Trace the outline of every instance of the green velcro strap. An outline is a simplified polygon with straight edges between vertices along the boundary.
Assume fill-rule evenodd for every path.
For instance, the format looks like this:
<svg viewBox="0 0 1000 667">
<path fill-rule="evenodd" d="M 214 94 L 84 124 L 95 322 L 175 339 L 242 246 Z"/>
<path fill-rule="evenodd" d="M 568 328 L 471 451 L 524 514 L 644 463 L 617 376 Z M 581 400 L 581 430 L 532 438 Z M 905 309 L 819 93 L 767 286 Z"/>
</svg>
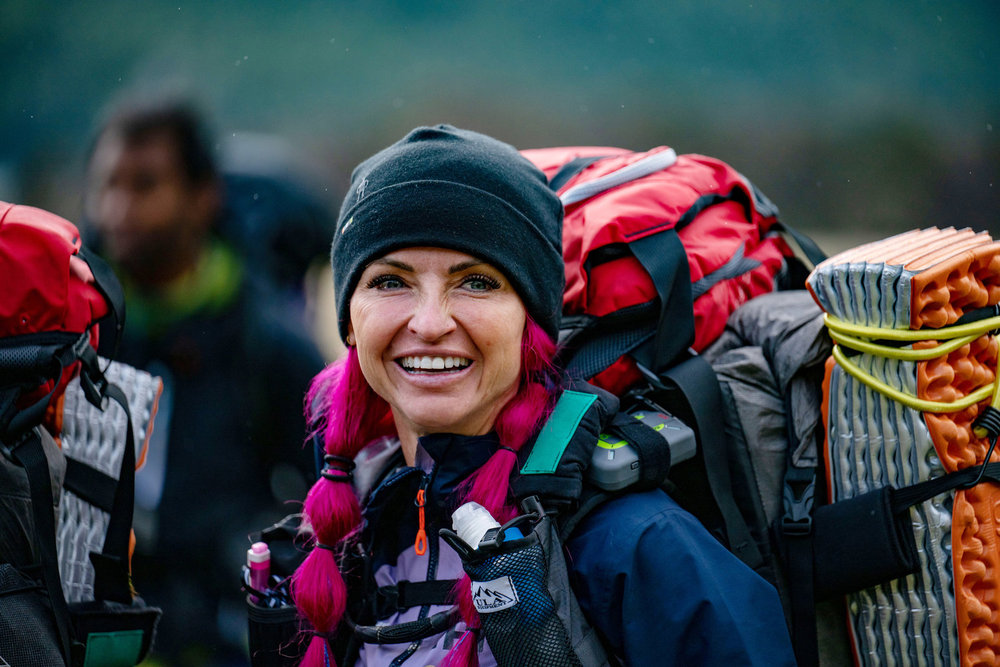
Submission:
<svg viewBox="0 0 1000 667">
<path fill-rule="evenodd" d="M 143 630 L 129 630 L 127 631 L 101 632 L 93 632 L 87 635 L 84 667 L 131 667 L 137 664 L 142 650 Z"/>
<path fill-rule="evenodd" d="M 539 433 L 534 446 L 521 470 L 521 474 L 551 474 L 555 472 L 565 450 L 585 414 L 597 398 L 597 395 L 568 390 L 563 392 L 556 404 L 551 415 Z"/>
</svg>

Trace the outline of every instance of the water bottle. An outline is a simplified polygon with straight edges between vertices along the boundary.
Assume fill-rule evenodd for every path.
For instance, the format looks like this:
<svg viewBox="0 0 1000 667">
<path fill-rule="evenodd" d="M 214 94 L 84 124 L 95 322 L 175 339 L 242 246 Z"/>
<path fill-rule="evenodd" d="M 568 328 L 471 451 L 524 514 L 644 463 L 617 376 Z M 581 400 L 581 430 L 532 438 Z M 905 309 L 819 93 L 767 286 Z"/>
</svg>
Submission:
<svg viewBox="0 0 1000 667">
<path fill-rule="evenodd" d="M 500 524 L 487 509 L 475 502 L 470 501 L 457 508 L 452 515 L 453 529 L 460 539 L 473 549 L 477 549 L 485 537 L 492 531 L 492 537 L 500 530 Z M 511 526 L 504 531 L 504 539 L 519 539 L 524 536 L 518 528 Z"/>
<path fill-rule="evenodd" d="M 261 592 L 266 592 L 268 585 L 268 581 L 270 574 L 270 553 L 268 545 L 262 542 L 255 542 L 247 552 L 247 565 L 249 569 L 249 584 L 255 590 Z M 251 599 L 256 603 L 262 603 L 255 594 L 251 594 Z"/>
</svg>

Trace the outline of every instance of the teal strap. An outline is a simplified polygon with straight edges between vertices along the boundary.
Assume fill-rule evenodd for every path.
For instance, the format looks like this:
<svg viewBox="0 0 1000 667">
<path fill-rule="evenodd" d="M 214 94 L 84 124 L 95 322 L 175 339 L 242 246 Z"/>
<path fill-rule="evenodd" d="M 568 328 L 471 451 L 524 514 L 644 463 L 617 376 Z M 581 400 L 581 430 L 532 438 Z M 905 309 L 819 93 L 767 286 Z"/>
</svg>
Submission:
<svg viewBox="0 0 1000 667">
<path fill-rule="evenodd" d="M 598 396 L 592 394 L 568 390 L 563 392 L 555 406 L 551 415 L 541 430 L 525 463 L 521 470 L 521 474 L 551 474 L 555 472 L 566 448 L 584 416 Z"/>
</svg>

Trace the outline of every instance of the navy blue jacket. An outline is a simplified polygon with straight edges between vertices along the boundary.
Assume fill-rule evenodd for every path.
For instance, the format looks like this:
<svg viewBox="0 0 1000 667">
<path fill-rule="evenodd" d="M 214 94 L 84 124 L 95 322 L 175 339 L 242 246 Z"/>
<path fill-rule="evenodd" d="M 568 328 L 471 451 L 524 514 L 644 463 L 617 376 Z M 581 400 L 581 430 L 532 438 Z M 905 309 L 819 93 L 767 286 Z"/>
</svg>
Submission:
<svg viewBox="0 0 1000 667">
<path fill-rule="evenodd" d="M 731 554 L 692 516 L 661 490 L 623 495 L 598 508 L 584 519 L 567 542 L 567 557 L 572 586 L 586 617 L 599 629 L 607 643 L 628 665 L 755 665 L 772 667 L 796 664 L 776 589 Z"/>
</svg>

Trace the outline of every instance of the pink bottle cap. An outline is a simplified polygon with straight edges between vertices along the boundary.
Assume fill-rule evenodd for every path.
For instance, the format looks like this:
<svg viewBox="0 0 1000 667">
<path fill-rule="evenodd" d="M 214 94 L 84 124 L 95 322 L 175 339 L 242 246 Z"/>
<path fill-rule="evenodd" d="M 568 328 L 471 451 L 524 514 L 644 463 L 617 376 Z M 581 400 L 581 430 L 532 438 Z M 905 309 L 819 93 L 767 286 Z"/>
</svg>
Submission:
<svg viewBox="0 0 1000 667">
<path fill-rule="evenodd" d="M 262 563 L 270 561 L 270 553 L 268 545 L 262 542 L 255 542 L 247 552 L 247 559 L 248 563 Z"/>
</svg>

